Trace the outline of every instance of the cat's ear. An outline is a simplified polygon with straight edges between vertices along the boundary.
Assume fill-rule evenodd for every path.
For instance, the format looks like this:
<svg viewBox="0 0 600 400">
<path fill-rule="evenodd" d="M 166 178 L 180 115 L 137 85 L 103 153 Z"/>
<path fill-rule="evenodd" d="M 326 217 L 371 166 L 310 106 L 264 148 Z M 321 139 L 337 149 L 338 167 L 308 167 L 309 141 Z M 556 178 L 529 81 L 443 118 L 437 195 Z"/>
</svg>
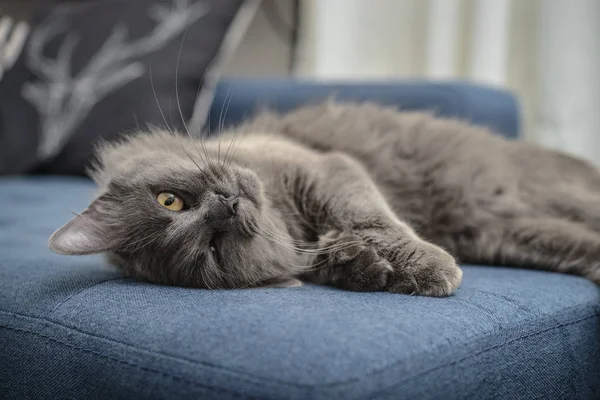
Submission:
<svg viewBox="0 0 600 400">
<path fill-rule="evenodd" d="M 110 208 L 110 202 L 102 196 L 96 200 L 85 210 L 51 235 L 48 244 L 49 248 L 56 253 L 70 255 L 77 255 L 92 254 L 114 250 L 118 244 L 118 236 L 111 225 L 111 220 L 114 221 L 114 217 L 111 217 Z"/>
<path fill-rule="evenodd" d="M 287 277 L 275 277 L 277 278 L 272 278 L 264 281 L 258 284 L 257 287 L 266 288 L 284 288 L 299 287 L 303 285 L 301 281 L 295 278 Z"/>
</svg>

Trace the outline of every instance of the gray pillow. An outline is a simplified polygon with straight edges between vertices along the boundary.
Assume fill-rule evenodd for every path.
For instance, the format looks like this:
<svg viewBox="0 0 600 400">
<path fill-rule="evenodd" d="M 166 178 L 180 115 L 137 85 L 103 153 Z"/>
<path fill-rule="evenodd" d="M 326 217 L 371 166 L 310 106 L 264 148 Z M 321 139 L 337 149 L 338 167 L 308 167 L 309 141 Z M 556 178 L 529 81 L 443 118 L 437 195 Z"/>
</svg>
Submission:
<svg viewBox="0 0 600 400">
<path fill-rule="evenodd" d="M 100 139 L 113 140 L 122 134 L 150 124 L 184 130 L 184 120 L 195 132 L 199 129 L 209 106 L 219 60 L 248 24 L 259 2 L 239 0 L 103 0 L 43 8 L 31 23 L 31 28 L 20 56 L 0 80 L 0 174 L 19 173 L 83 174 L 92 157 L 95 143 Z"/>
</svg>

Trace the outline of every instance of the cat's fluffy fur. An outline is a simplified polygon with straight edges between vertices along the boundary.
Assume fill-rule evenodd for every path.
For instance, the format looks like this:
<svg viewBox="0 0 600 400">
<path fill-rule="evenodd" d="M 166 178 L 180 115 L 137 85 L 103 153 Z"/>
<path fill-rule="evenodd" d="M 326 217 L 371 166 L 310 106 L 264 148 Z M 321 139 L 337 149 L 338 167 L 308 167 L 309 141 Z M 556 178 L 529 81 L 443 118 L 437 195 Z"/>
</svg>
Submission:
<svg viewBox="0 0 600 400">
<path fill-rule="evenodd" d="M 89 208 L 54 234 L 49 246 L 57 252 L 72 254 L 104 252 L 128 274 L 159 283 L 213 288 L 267 285 L 296 285 L 299 278 L 353 290 L 380 290 L 438 296 L 449 295 L 460 285 L 462 274 L 454 259 L 471 263 L 512 265 L 579 274 L 600 284 L 600 172 L 594 166 L 569 156 L 521 142 L 506 141 L 483 128 L 425 113 L 402 112 L 372 104 L 346 104 L 327 102 L 280 115 L 265 113 L 230 132 L 202 142 L 161 131 L 133 135 L 120 143 L 101 147 L 93 176 L 100 186 L 100 194 Z M 188 210 L 173 213 L 157 204 L 156 195 L 162 191 L 176 192 L 190 205 Z M 222 216 L 215 194 L 240 195 L 239 212 L 232 218 Z"/>
</svg>

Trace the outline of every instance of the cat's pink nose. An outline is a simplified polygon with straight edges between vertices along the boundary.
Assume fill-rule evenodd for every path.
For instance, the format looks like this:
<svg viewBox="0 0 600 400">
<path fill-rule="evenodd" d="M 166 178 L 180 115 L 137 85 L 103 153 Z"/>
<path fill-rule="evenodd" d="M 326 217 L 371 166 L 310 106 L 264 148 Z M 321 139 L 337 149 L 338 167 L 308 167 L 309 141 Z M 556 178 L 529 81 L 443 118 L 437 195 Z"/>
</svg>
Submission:
<svg viewBox="0 0 600 400">
<path fill-rule="evenodd" d="M 221 203 L 227 208 L 227 210 L 231 216 L 236 215 L 237 211 L 237 206 L 239 202 L 239 196 L 231 195 L 227 197 L 222 194 L 218 194 L 218 198 Z"/>
</svg>

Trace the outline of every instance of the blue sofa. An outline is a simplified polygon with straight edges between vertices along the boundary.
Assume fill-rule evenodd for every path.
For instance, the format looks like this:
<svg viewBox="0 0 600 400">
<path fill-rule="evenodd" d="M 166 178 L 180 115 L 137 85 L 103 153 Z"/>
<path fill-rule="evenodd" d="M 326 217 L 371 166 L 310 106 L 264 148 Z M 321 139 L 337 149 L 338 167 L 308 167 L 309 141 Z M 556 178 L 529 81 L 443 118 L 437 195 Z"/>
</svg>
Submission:
<svg viewBox="0 0 600 400">
<path fill-rule="evenodd" d="M 106 266 L 101 257 L 66 257 L 51 253 L 46 247 L 48 235 L 86 205 L 95 187 L 86 179 L 62 177 L 0 177 L 0 191 L 3 201 L 0 213 L 0 399 L 214 399 L 600 399 L 600 289 L 582 278 L 536 271 L 480 266 L 464 266 L 464 283 L 455 296 L 447 298 L 414 297 L 387 293 L 355 293 L 308 285 L 300 288 L 212 291 L 160 286 L 128 280 Z M 225 124 L 237 123 L 262 104 L 282 109 L 335 94 L 338 99 L 367 99 L 410 109 L 428 109 L 493 127 L 498 133 L 515 138 L 519 130 L 518 107 L 509 93 L 462 83 L 336 84 L 283 81 L 221 82 L 211 113 L 212 128 L 216 127 L 224 103 L 229 103 Z"/>
</svg>

